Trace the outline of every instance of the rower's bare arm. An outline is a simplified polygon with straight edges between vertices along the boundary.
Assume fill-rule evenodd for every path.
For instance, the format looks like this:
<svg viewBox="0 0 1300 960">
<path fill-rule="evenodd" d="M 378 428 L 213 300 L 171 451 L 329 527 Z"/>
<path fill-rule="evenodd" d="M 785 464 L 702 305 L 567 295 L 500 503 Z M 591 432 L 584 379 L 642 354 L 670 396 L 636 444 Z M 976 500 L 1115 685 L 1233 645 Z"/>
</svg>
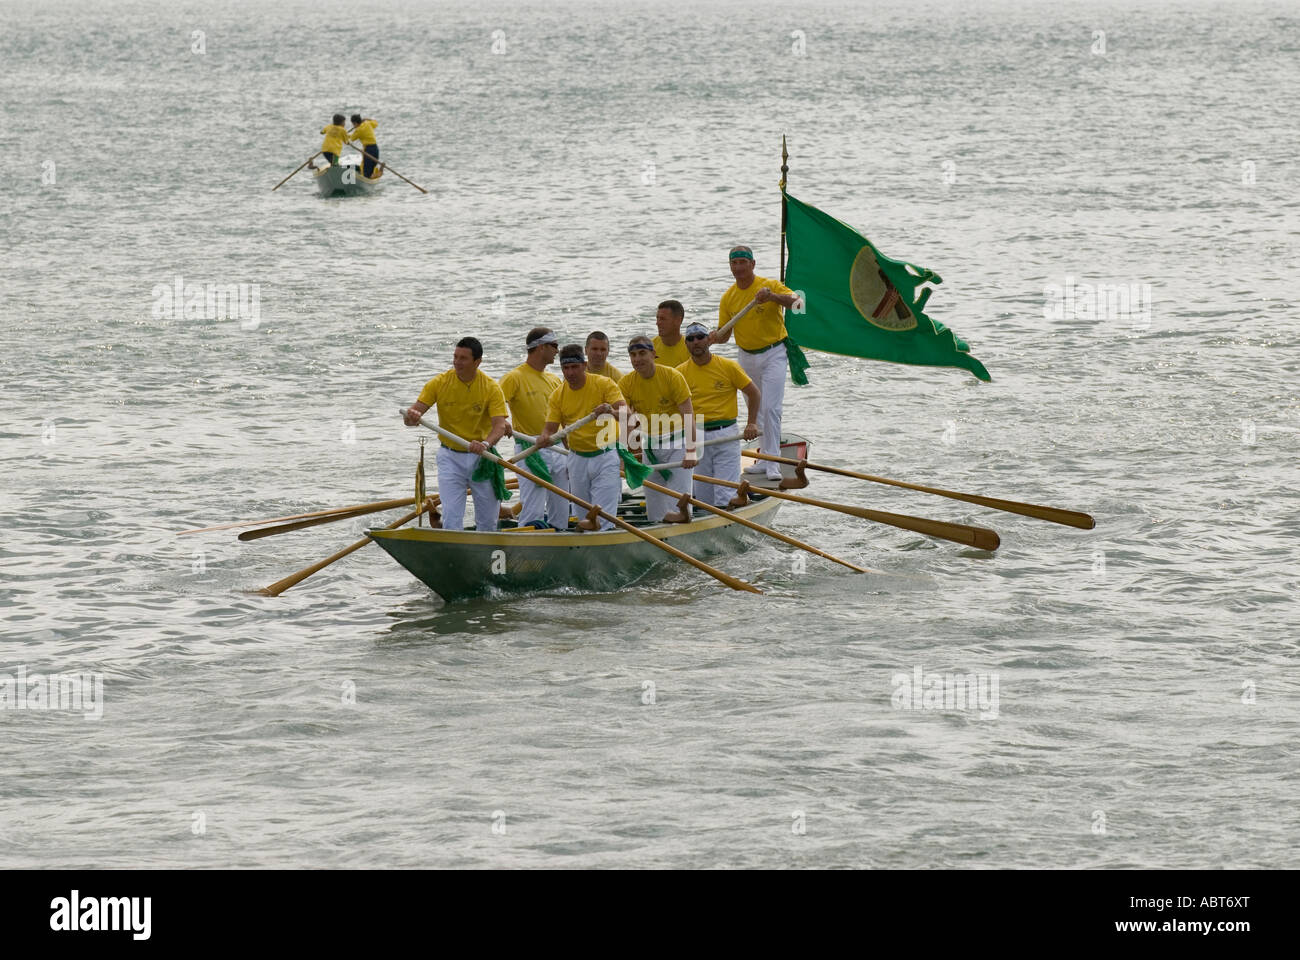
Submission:
<svg viewBox="0 0 1300 960">
<path fill-rule="evenodd" d="M 415 426 L 419 425 L 420 419 L 430 408 L 430 406 L 419 401 L 415 401 L 407 411 L 404 420 L 405 425 L 410 426 Z"/>
<path fill-rule="evenodd" d="M 539 447 L 544 448 L 551 445 L 551 438 L 559 429 L 559 423 L 556 421 L 549 421 L 544 424 L 543 432 L 538 436 L 537 443 Z"/>
<path fill-rule="evenodd" d="M 493 446 L 509 433 L 509 424 L 505 416 L 492 416 L 492 428 L 485 442 L 488 447 Z"/>
<path fill-rule="evenodd" d="M 761 400 L 761 394 L 756 384 L 752 381 L 741 390 L 746 399 L 747 413 L 747 422 L 743 434 L 744 440 L 751 440 L 757 438 L 757 429 L 756 422 Z"/>
</svg>

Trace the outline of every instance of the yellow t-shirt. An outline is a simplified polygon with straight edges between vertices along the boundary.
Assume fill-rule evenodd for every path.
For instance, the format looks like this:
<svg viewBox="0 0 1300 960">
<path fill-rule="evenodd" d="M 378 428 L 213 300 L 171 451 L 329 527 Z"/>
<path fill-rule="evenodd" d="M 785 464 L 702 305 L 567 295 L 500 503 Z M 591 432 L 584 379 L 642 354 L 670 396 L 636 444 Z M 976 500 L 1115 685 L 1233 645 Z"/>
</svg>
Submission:
<svg viewBox="0 0 1300 960">
<path fill-rule="evenodd" d="M 690 389 L 695 413 L 704 417 L 706 422 L 737 418 L 738 408 L 736 392 L 753 382 L 736 361 L 717 355 L 712 355 L 708 364 L 700 365 L 692 359 L 675 368 L 683 375 Z"/>
<path fill-rule="evenodd" d="M 691 399 L 691 391 L 683 375 L 672 367 L 655 364 L 653 376 L 646 378 L 634 369 L 620 380 L 619 388 L 633 410 L 648 417 L 663 416 L 674 418 L 667 422 L 651 420 L 642 424 L 641 429 L 649 435 L 648 444 L 656 447 L 670 445 L 671 438 L 683 435 L 685 425 L 679 408 L 682 403 Z"/>
<path fill-rule="evenodd" d="M 588 373 L 582 390 L 573 390 L 566 380 L 550 395 L 546 417 L 547 422 L 555 422 L 564 427 L 581 419 L 589 414 L 602 403 L 614 404 L 624 402 L 624 398 L 615 382 L 606 377 Z M 601 417 L 568 435 L 566 441 L 570 449 L 583 452 L 593 452 L 600 448 L 596 440 L 606 429 L 605 418 Z"/>
<path fill-rule="evenodd" d="M 524 362 L 501 378 L 500 385 L 506 402 L 510 408 L 513 428 L 534 436 L 540 434 L 544 427 L 550 395 L 563 383 L 561 377 L 547 371 L 538 371 Z"/>
<path fill-rule="evenodd" d="M 325 138 L 320 151 L 332 153 L 337 155 L 342 153 L 342 147 L 347 138 L 347 132 L 343 126 L 331 124 L 324 127 L 321 131 Z"/>
<path fill-rule="evenodd" d="M 617 383 L 624 376 L 618 369 L 607 361 L 603 367 L 599 370 L 594 369 L 589 362 L 587 372 L 589 375 L 593 374 L 611 379 Z"/>
<path fill-rule="evenodd" d="M 354 128 L 352 132 L 348 135 L 348 141 L 354 141 L 358 140 L 364 145 L 376 145 L 376 140 L 374 131 L 377 125 L 377 121 L 370 119 L 364 119 L 362 123 Z"/>
<path fill-rule="evenodd" d="M 664 344 L 661 337 L 657 336 L 652 339 L 656 356 L 656 364 L 672 367 L 676 367 L 681 363 L 690 359 L 690 354 L 683 336 L 677 343 L 670 347 Z"/>
<path fill-rule="evenodd" d="M 784 308 L 776 301 L 769 301 L 755 307 L 739 320 L 733 331 L 736 343 L 740 348 L 751 351 L 760 349 L 785 339 L 787 334 L 784 324 Z M 768 279 L 755 275 L 749 287 L 741 291 L 734 283 L 721 298 L 719 310 L 719 328 L 726 323 L 751 301 L 759 289 L 766 286 L 775 294 L 793 294 L 792 290 L 779 281 Z"/>
<path fill-rule="evenodd" d="M 439 425 L 468 441 L 485 440 L 491 431 L 493 416 L 507 416 L 507 408 L 501 388 L 493 379 L 479 369 L 469 384 L 462 382 L 453 368 L 430 380 L 421 391 L 417 401 L 437 408 Z M 466 450 L 459 445 L 444 440 L 442 444 L 454 450 Z"/>
</svg>

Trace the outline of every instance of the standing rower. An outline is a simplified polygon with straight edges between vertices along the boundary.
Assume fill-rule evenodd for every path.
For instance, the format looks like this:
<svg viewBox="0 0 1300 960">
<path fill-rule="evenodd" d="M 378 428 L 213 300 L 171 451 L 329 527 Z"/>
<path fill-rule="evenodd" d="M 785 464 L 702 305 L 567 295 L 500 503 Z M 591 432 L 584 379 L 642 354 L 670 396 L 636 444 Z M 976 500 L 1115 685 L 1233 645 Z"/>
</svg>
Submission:
<svg viewBox="0 0 1300 960">
<path fill-rule="evenodd" d="M 348 137 L 349 142 L 358 141 L 362 144 L 363 151 L 366 155 L 363 159 L 363 177 L 372 178 L 379 155 L 379 150 L 375 136 L 376 120 L 369 118 L 363 119 L 360 114 L 352 114 L 351 121 L 353 128 Z"/>
<path fill-rule="evenodd" d="M 330 124 L 320 129 L 324 137 L 320 152 L 327 160 L 331 166 L 337 165 L 344 143 L 349 135 L 344 127 L 345 117 L 341 114 L 334 114 Z"/>
<path fill-rule="evenodd" d="M 722 296 L 719 309 L 719 327 L 724 325 L 752 301 L 758 304 L 738 321 L 734 329 L 741 367 L 757 384 L 763 399 L 759 425 L 762 431 L 761 452 L 775 456 L 780 454 L 782 409 L 788 359 L 787 346 L 788 334 L 785 327 L 783 308 L 793 306 L 797 298 L 792 290 L 779 281 L 757 276 L 752 248 L 742 245 L 731 248 L 729 262 L 735 282 Z M 761 461 L 744 472 L 766 474 L 769 480 L 780 480 L 780 465 L 771 461 Z M 728 342 L 731 333 L 720 335 L 715 331 L 710 337 L 711 343 Z"/>
<path fill-rule="evenodd" d="M 607 515 L 616 516 L 621 495 L 620 460 L 615 448 L 617 443 L 617 423 L 610 418 L 625 402 L 616 384 L 608 378 L 588 373 L 582 347 L 572 343 L 561 348 L 559 357 L 564 383 L 550 396 L 544 429 L 538 440 L 545 447 L 559 429 L 594 413 L 603 416 L 569 434 L 565 441 L 572 455 L 569 467 L 570 490 L 576 497 L 600 507 Z M 594 521 L 584 518 L 577 523 L 580 530 L 612 529 L 614 524 L 603 518 Z"/>
<path fill-rule="evenodd" d="M 760 391 L 737 362 L 710 353 L 711 335 L 703 324 L 691 323 L 683 333 L 692 358 L 675 368 L 684 376 L 690 388 L 695 411 L 704 418 L 704 439 L 729 438 L 723 442 L 700 447 L 698 473 L 735 482 L 740 480 L 740 432 L 737 428 L 737 389 L 746 396 L 747 422 L 742 435 L 745 440 L 753 440 L 758 434 L 756 424 L 761 398 Z M 696 498 L 718 506 L 730 506 L 732 496 L 728 487 L 696 481 L 694 488 Z"/>
<path fill-rule="evenodd" d="M 483 352 L 481 344 L 475 337 L 464 337 L 456 345 L 453 356 L 453 367 L 427 382 L 417 400 L 407 411 L 404 422 L 409 426 L 418 425 L 422 415 L 436 404 L 440 426 L 469 442 L 468 450 L 443 439 L 437 454 L 438 479 L 443 527 L 457 531 L 464 529 L 467 485 L 473 495 L 476 531 L 493 531 L 497 529 L 500 504 L 491 479 L 471 480 L 481 459 L 478 455 L 496 444 L 507 433 L 506 404 L 500 386 L 479 368 Z"/>
<path fill-rule="evenodd" d="M 588 373 L 606 377 L 617 383 L 623 375 L 617 368 L 607 362 L 610 349 L 610 342 L 608 336 L 600 331 L 593 331 L 587 338 L 585 345 Z"/>
<path fill-rule="evenodd" d="M 642 335 L 631 338 L 628 349 L 633 370 L 620 380 L 619 387 L 632 412 L 640 415 L 641 423 L 638 431 L 645 440 L 646 463 L 671 463 L 681 461 L 682 467 L 669 470 L 668 480 L 657 476 L 655 481 L 681 494 L 690 493 L 693 468 L 698 462 L 696 427 L 690 388 L 682 374 L 672 367 L 656 363 L 653 343 L 649 337 Z M 691 514 L 675 511 L 675 498 L 654 490 L 645 488 L 647 517 L 651 523 L 688 521 Z"/>
<path fill-rule="evenodd" d="M 526 337 L 527 360 L 501 378 L 500 385 L 510 410 L 512 426 L 517 431 L 536 436 L 542 432 L 546 423 L 549 398 L 563 383 L 560 377 L 546 370 L 558 353 L 558 336 L 548 328 L 539 326 L 529 331 Z M 571 503 L 561 496 L 520 476 L 518 488 L 522 505 L 518 520 L 520 525 L 549 525 L 562 530 L 567 528 Z M 552 483 L 563 489 L 568 489 L 568 456 L 553 448 L 538 451 L 550 474 Z M 515 437 L 515 453 L 525 450 L 530 443 Z"/>
<path fill-rule="evenodd" d="M 678 300 L 672 299 L 660 302 L 656 315 L 656 322 L 659 333 L 653 340 L 657 363 L 674 368 L 691 357 L 682 336 L 681 329 L 684 317 L 684 307 Z"/>
</svg>

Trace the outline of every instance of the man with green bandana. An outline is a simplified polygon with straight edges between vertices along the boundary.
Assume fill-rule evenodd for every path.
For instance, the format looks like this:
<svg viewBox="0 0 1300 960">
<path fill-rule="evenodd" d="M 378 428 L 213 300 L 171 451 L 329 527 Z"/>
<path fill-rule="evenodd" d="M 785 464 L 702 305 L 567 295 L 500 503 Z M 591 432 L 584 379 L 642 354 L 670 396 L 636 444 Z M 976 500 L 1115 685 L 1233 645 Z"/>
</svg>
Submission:
<svg viewBox="0 0 1300 960">
<path fill-rule="evenodd" d="M 739 245 L 729 251 L 729 263 L 735 282 L 721 297 L 719 312 L 719 329 L 752 301 L 758 304 L 738 321 L 734 329 L 741 367 L 759 389 L 762 399 L 757 423 L 762 434 L 759 450 L 774 456 L 780 453 L 782 410 L 788 358 L 783 308 L 794 306 L 797 296 L 781 282 L 756 275 L 754 254 L 749 246 Z M 761 461 L 743 472 L 767 475 L 768 479 L 781 480 L 780 465 L 769 461 Z M 729 341 L 731 333 L 721 335 L 715 330 L 710 336 L 710 344 Z"/>
</svg>

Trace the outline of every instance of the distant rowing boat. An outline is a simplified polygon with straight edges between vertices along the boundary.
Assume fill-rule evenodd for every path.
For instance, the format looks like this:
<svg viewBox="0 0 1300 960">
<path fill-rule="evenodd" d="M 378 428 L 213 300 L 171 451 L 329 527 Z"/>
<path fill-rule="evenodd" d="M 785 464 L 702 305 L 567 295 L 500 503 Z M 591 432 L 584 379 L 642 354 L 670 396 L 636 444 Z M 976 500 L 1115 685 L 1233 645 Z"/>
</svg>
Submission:
<svg viewBox="0 0 1300 960">
<path fill-rule="evenodd" d="M 505 529 L 485 533 L 424 528 L 372 529 L 366 534 L 400 564 L 448 602 L 501 592 L 511 593 L 567 587 L 595 591 L 621 590 L 657 567 L 674 561 L 664 551 L 623 530 L 577 533 L 524 529 Z M 741 551 L 755 534 L 726 517 L 700 512 L 689 524 L 647 524 L 642 497 L 625 493 L 618 516 L 696 558 Z M 761 477 L 748 504 L 733 511 L 735 515 L 770 525 L 782 502 L 774 497 L 761 497 Z M 807 457 L 807 441 L 789 434 L 782 445 L 783 453 L 796 458 Z"/>
<path fill-rule="evenodd" d="M 361 170 L 361 156 L 350 155 L 341 158 L 338 164 L 315 169 L 314 178 L 320 194 L 324 197 L 369 195 L 378 186 L 382 178 L 382 169 L 377 177 L 366 178 Z"/>
</svg>

